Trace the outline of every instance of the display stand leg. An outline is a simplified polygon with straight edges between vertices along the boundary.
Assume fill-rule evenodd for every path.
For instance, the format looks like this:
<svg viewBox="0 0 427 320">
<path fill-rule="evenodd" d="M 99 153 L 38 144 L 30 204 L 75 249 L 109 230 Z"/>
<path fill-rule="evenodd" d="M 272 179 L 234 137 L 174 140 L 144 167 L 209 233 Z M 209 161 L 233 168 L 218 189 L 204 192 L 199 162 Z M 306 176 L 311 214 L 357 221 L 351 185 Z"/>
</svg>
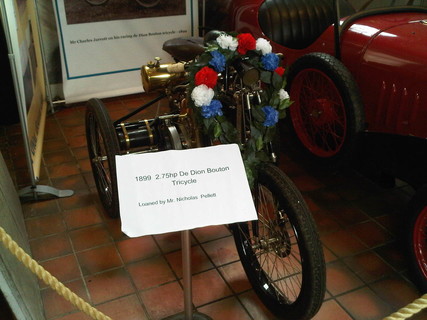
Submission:
<svg viewBox="0 0 427 320">
<path fill-rule="evenodd" d="M 22 202 L 32 201 L 45 200 L 55 198 L 60 198 L 72 196 L 75 192 L 71 190 L 61 190 L 54 188 L 50 186 L 42 185 L 36 185 L 34 186 L 29 186 L 19 190 L 18 194 Z"/>
<path fill-rule="evenodd" d="M 183 274 L 184 298 L 184 313 L 182 313 L 165 318 L 164 320 L 213 320 L 208 316 L 197 312 L 193 312 L 192 299 L 192 292 L 191 269 L 191 249 L 190 230 L 185 230 L 181 232 L 182 252 Z"/>
</svg>

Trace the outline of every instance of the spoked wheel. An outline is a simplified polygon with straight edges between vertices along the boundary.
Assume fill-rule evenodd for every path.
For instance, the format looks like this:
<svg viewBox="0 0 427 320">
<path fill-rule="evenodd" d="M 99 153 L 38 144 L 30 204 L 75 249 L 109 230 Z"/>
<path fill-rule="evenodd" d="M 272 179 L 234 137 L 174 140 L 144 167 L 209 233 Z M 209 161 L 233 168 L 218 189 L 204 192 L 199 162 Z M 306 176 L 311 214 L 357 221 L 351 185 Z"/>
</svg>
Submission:
<svg viewBox="0 0 427 320">
<path fill-rule="evenodd" d="M 106 3 L 107 2 L 109 1 L 107 0 L 84 0 L 88 3 L 92 5 L 102 5 Z"/>
<path fill-rule="evenodd" d="M 290 86 L 290 96 L 294 103 L 290 108 L 290 119 L 297 139 L 305 150 L 315 159 L 333 165 L 340 164 L 349 159 L 356 149 L 359 137 L 364 125 L 364 117 L 362 101 L 355 81 L 346 67 L 337 59 L 327 54 L 321 53 L 312 53 L 299 58 L 290 68 L 288 82 Z"/>
<path fill-rule="evenodd" d="M 411 272 L 414 278 L 414 283 L 417 285 L 421 292 L 427 292 L 427 186 L 425 186 L 419 190 L 418 190 L 411 202 L 410 209 L 410 221 L 407 234 L 408 234 L 409 259 L 413 273 Z"/>
<path fill-rule="evenodd" d="M 88 150 L 95 182 L 102 205 L 110 217 L 115 218 L 119 217 L 119 208 L 116 171 L 115 157 L 120 151 L 116 133 L 109 115 L 102 101 L 95 99 L 91 99 L 88 103 L 86 113 L 86 134 Z"/>
<path fill-rule="evenodd" d="M 289 178 L 273 165 L 267 165 L 260 171 L 257 183 L 253 195 L 258 214 L 258 220 L 235 224 L 231 226 L 240 258 L 245 271 L 254 290 L 263 302 L 278 318 L 296 320 L 311 319 L 318 311 L 323 301 L 325 290 L 325 263 L 321 245 L 313 219 L 301 195 Z"/>
<path fill-rule="evenodd" d="M 144 7 L 149 8 L 153 7 L 159 4 L 160 2 L 160 0 L 136 0 L 138 3 L 139 4 Z"/>
</svg>

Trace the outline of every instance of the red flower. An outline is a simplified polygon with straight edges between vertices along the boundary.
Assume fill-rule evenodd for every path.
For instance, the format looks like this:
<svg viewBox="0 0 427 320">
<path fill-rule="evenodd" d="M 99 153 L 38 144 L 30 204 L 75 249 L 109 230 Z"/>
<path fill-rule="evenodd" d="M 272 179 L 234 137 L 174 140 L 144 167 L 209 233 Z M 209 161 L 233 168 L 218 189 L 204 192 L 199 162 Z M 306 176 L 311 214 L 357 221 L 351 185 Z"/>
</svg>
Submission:
<svg viewBox="0 0 427 320">
<path fill-rule="evenodd" d="M 218 74 L 212 69 L 206 66 L 201 69 L 195 74 L 195 85 L 198 86 L 203 84 L 210 88 L 214 88 L 217 82 L 218 76 Z"/>
<path fill-rule="evenodd" d="M 283 76 L 283 75 L 285 71 L 286 70 L 282 67 L 278 67 L 273 71 L 276 72 L 279 76 Z"/>
<path fill-rule="evenodd" d="M 244 34 L 239 34 L 237 37 L 238 41 L 238 45 L 237 49 L 238 53 L 242 55 L 246 54 L 248 50 L 254 50 L 256 47 L 256 41 L 252 35 L 248 33 L 242 33 Z"/>
</svg>

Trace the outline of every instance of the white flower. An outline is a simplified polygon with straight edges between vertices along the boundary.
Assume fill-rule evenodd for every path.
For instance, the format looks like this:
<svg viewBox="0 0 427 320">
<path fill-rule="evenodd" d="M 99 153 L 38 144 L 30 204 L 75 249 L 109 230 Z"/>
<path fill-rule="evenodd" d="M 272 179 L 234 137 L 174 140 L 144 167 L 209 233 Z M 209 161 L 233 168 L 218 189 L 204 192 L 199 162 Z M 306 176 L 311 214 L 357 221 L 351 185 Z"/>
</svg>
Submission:
<svg viewBox="0 0 427 320">
<path fill-rule="evenodd" d="M 287 99 L 289 99 L 289 95 L 288 92 L 283 89 L 280 89 L 278 93 L 280 101 Z"/>
<path fill-rule="evenodd" d="M 219 45 L 222 49 L 228 49 L 232 51 L 235 51 L 238 45 L 238 40 L 229 35 L 223 34 L 219 35 L 216 40 Z"/>
<path fill-rule="evenodd" d="M 272 46 L 271 46 L 269 41 L 263 38 L 258 38 L 256 41 L 256 50 L 257 50 L 261 51 L 263 55 L 267 54 L 272 52 Z"/>
<path fill-rule="evenodd" d="M 191 94 L 191 97 L 197 107 L 206 106 L 210 104 L 214 96 L 214 92 L 213 89 L 207 87 L 206 85 L 202 84 L 203 85 L 196 86 L 193 90 Z"/>
</svg>

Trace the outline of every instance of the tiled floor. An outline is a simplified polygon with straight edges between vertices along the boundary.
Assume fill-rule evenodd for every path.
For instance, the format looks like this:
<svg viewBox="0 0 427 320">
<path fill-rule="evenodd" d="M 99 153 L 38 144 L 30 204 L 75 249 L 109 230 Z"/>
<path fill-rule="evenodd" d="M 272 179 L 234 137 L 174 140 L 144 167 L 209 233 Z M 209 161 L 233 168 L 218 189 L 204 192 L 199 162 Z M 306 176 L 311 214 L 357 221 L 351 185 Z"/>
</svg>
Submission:
<svg viewBox="0 0 427 320">
<path fill-rule="evenodd" d="M 76 193 L 71 197 L 23 204 L 23 210 L 33 257 L 68 287 L 115 320 L 159 319 L 183 311 L 182 269 L 179 233 L 174 233 L 129 239 L 120 231 L 120 220 L 112 220 L 103 213 L 94 184 L 86 149 L 84 117 L 85 105 L 73 105 L 47 117 L 40 184 L 51 185 L 59 189 L 72 189 Z M 327 293 L 323 305 L 315 320 L 372 320 L 381 319 L 417 298 L 420 294 L 407 278 L 407 266 L 402 246 L 397 237 L 402 225 L 405 206 L 413 191 L 403 183 L 399 183 L 393 188 L 383 189 L 354 170 L 330 174 L 305 169 L 286 155 L 281 155 L 280 167 L 291 177 L 303 194 L 317 222 L 327 263 Z M 224 225 L 192 230 L 193 302 L 198 311 L 210 315 L 214 320 L 275 319 L 262 305 L 253 292 L 242 270 L 231 235 Z M 18 186 L 23 187 L 29 185 L 19 125 L 1 127 L 0 146 L 4 157 Z M 90 319 L 40 282 L 41 294 L 45 309 L 46 320 Z M 140 105 L 145 96 L 136 95 L 128 97 L 104 100 L 114 120 Z M 422 313 L 410 319 L 427 319 L 427 313 Z"/>
</svg>

